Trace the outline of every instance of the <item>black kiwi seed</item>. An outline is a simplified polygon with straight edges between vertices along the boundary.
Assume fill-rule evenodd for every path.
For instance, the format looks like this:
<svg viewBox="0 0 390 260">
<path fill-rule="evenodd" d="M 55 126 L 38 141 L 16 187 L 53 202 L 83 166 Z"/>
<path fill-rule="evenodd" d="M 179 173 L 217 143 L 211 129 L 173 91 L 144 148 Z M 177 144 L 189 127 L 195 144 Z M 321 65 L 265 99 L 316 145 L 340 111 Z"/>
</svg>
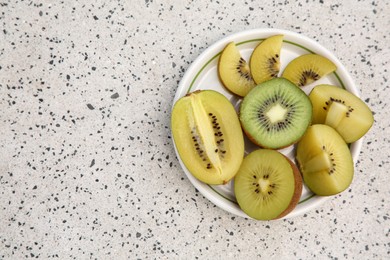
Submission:
<svg viewBox="0 0 390 260">
<path fill-rule="evenodd" d="M 277 66 L 278 64 L 278 60 L 277 60 L 279 56 L 280 55 L 276 54 L 275 57 L 270 57 L 267 62 L 268 62 L 268 71 L 271 77 L 272 78 L 276 78 L 279 73 L 279 67 Z"/>
<path fill-rule="evenodd" d="M 212 113 L 208 113 L 209 117 L 210 115 L 210 119 L 214 132 L 214 136 L 217 147 L 219 147 L 214 150 L 215 153 L 220 153 L 218 154 L 222 157 L 220 158 L 224 158 L 226 153 L 226 150 L 222 150 L 224 149 L 224 143 L 223 145 L 224 139 L 221 138 L 223 135 L 217 116 Z M 203 150 L 202 152 L 198 151 L 201 157 L 203 154 Z"/>
<path fill-rule="evenodd" d="M 318 80 L 320 78 L 319 74 L 310 69 L 310 70 L 302 72 L 301 77 L 299 81 L 299 86 L 305 86 L 308 81 L 308 79 L 312 79 L 314 81 Z"/>
<path fill-rule="evenodd" d="M 198 129 L 194 128 L 193 129 L 191 132 L 192 136 L 193 134 L 192 138 L 195 150 L 203 162 L 208 162 L 208 158 L 206 153 L 204 153 L 203 146 L 203 145 L 200 138 L 197 134 L 197 130 Z M 206 169 L 211 169 L 211 165 L 209 162 L 206 167 L 208 168 Z"/>
<path fill-rule="evenodd" d="M 294 108 L 292 108 L 294 104 L 287 104 L 287 103 L 284 99 L 284 97 L 275 95 L 265 101 L 263 105 L 259 108 L 258 112 L 257 117 L 262 124 L 266 127 L 266 131 L 268 132 L 273 131 L 279 131 L 288 128 L 291 123 L 291 120 L 295 113 L 295 112 Z M 289 110 L 286 114 L 286 118 L 282 121 L 274 123 L 270 123 L 272 122 L 266 117 L 265 113 L 268 109 L 270 105 L 275 104 L 273 103 L 278 103 L 284 108 Z"/>
<path fill-rule="evenodd" d="M 344 104 L 345 106 L 345 101 L 340 99 L 336 99 L 332 97 L 330 97 L 329 101 L 326 101 L 325 104 L 326 106 L 323 107 L 324 110 L 328 110 L 326 109 L 334 102 L 338 102 L 336 103 Z M 346 113 L 346 117 L 349 117 L 351 113 L 352 113 L 354 109 L 350 106 L 348 106 L 348 111 Z"/>
<path fill-rule="evenodd" d="M 236 69 L 240 75 L 240 76 L 244 78 L 249 82 L 253 82 L 253 80 L 251 76 L 249 71 L 248 70 L 246 61 L 241 57 L 240 56 L 239 63 L 237 65 Z"/>
</svg>

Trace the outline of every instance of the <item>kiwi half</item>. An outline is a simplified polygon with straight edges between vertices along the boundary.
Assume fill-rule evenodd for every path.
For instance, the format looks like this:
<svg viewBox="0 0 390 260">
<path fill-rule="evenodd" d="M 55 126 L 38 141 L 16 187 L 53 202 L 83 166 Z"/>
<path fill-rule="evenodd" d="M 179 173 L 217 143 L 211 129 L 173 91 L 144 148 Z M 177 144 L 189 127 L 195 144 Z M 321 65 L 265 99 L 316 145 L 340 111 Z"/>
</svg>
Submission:
<svg viewBox="0 0 390 260">
<path fill-rule="evenodd" d="M 221 54 L 219 59 L 218 66 L 218 74 L 221 81 L 224 86 L 229 90 L 235 94 L 243 97 L 256 85 L 251 76 L 250 69 L 248 64 L 241 56 L 234 42 L 230 42 L 224 49 Z"/>
<path fill-rule="evenodd" d="M 336 70 L 337 68 L 333 62 L 326 58 L 317 54 L 306 54 L 298 57 L 293 60 L 287 65 L 281 76 L 289 80 L 299 87 L 302 87 L 311 83 Z"/>
<path fill-rule="evenodd" d="M 359 98 L 350 92 L 347 91 L 336 86 L 328 85 L 319 85 L 314 87 L 309 96 L 310 99 L 313 105 L 313 123 L 320 124 L 326 124 L 334 128 L 344 139 L 348 144 L 356 141 L 369 131 L 368 130 L 372 127 L 374 120 L 373 115 L 369 107 Z"/>
<path fill-rule="evenodd" d="M 243 211 L 249 216 L 255 219 L 262 220 L 269 220 L 283 217 L 293 210 L 299 201 L 302 191 L 302 179 L 298 169 L 289 159 L 277 151 L 265 149 L 259 149 L 249 154 L 244 160 L 234 180 L 234 190 L 238 204 Z"/>
<path fill-rule="evenodd" d="M 354 173 L 354 167 L 351 153 L 347 145 L 341 136 L 330 126 L 320 124 L 316 124 L 309 127 L 303 138 L 298 142 L 296 151 L 297 155 L 296 158 L 305 183 L 309 189 L 317 195 L 326 196 L 338 194 L 348 188 L 352 181 Z"/>
<path fill-rule="evenodd" d="M 283 41 L 283 35 L 276 35 L 270 37 L 259 43 L 259 44 L 254 50 L 251 56 L 250 61 L 250 70 L 252 77 L 256 84 L 258 84 L 276 77 L 278 76 L 280 68 L 280 53 Z"/>
<path fill-rule="evenodd" d="M 188 94 L 177 101 L 174 106 L 172 111 L 171 124 L 173 138 L 180 157 L 188 170 L 199 180 L 209 184 L 222 184 L 226 183 L 235 175 L 239 168 L 244 156 L 244 140 L 237 114 L 233 106 L 227 98 L 218 92 L 211 90 L 202 90 Z"/>
<path fill-rule="evenodd" d="M 311 122 L 312 112 L 312 106 L 310 101 L 306 94 L 299 88 L 289 81 L 282 78 L 275 78 L 260 84 L 253 89 L 243 100 L 240 107 L 240 120 L 244 131 L 250 140 L 260 146 L 266 148 L 277 149 L 288 146 L 298 141 L 302 136 Z"/>
</svg>

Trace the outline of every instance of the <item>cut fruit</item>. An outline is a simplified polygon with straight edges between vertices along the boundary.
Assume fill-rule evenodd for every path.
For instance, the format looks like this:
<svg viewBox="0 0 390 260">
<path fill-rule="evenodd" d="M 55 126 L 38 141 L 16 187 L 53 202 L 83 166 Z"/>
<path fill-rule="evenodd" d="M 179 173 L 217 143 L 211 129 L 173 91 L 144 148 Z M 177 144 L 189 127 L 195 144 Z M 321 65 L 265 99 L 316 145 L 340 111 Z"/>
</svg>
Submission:
<svg viewBox="0 0 390 260">
<path fill-rule="evenodd" d="M 299 201 L 302 191 L 302 179 L 298 169 L 289 159 L 277 151 L 264 149 L 259 149 L 249 154 L 244 160 L 234 180 L 234 190 L 238 204 L 243 211 L 249 216 L 255 219 L 262 220 L 269 220 L 284 217 L 295 208 Z"/>
<path fill-rule="evenodd" d="M 171 125 L 173 137 L 175 144 L 181 159 L 189 172 L 201 181 L 210 184 L 225 184 L 235 175 L 239 168 L 244 156 L 244 140 L 237 114 L 233 106 L 227 98 L 218 92 L 210 90 L 202 90 L 188 94 L 177 101 L 174 106 L 172 112 Z"/>
<path fill-rule="evenodd" d="M 280 78 L 275 78 L 260 84 L 253 89 L 243 100 L 240 107 L 240 121 L 245 133 L 251 141 L 262 147 L 276 149 L 288 146 L 298 141 L 302 136 L 311 122 L 312 114 L 312 106 L 310 101 L 306 94 L 299 88 L 286 79 Z"/>
<path fill-rule="evenodd" d="M 371 127 L 374 121 L 373 114 L 367 105 L 359 98 L 353 94 L 345 90 L 335 86 L 329 85 L 317 85 L 310 93 L 309 97 L 313 105 L 313 123 L 318 124 L 326 124 L 336 129 L 338 133 L 342 136 L 347 143 L 351 143 L 356 141 L 364 135 Z"/>
<path fill-rule="evenodd" d="M 249 66 L 245 60 L 241 56 L 234 42 L 231 42 L 225 47 L 220 56 L 218 66 L 218 71 L 219 77 L 224 86 L 229 90 L 235 94 L 243 97 L 256 85 L 251 76 Z"/>
<path fill-rule="evenodd" d="M 282 76 L 283 77 L 289 80 L 299 87 L 302 87 L 307 85 L 336 70 L 337 68 L 335 64 L 328 59 L 324 57 L 317 54 L 306 54 L 296 58 L 289 63 L 284 70 Z"/>
<path fill-rule="evenodd" d="M 348 107 L 341 103 L 336 102 L 332 102 L 332 104 L 330 104 L 327 115 L 325 120 L 325 124 L 331 126 L 331 127 L 336 128 L 347 115 L 348 111 L 349 111 Z"/>
<path fill-rule="evenodd" d="M 250 70 L 252 77 L 256 84 L 259 84 L 263 82 L 277 77 L 279 73 L 280 67 L 280 53 L 283 41 L 283 35 L 276 35 L 268 38 L 261 42 L 254 50 L 251 56 L 250 61 Z"/>
<path fill-rule="evenodd" d="M 348 188 L 352 181 L 354 173 L 354 168 L 353 161 L 350 150 L 344 140 L 334 129 L 329 126 L 320 124 L 316 124 L 309 127 L 303 138 L 298 142 L 297 149 L 297 154 L 296 158 L 305 183 L 310 190 L 317 195 L 326 196 L 338 194 Z"/>
</svg>

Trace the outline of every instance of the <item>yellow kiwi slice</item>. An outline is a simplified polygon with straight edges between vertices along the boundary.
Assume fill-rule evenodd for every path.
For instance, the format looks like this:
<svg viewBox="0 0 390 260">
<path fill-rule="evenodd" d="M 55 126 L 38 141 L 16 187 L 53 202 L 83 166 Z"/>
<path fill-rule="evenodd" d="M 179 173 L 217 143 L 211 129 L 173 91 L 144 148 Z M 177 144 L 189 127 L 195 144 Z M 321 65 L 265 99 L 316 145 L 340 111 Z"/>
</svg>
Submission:
<svg viewBox="0 0 390 260">
<path fill-rule="evenodd" d="M 244 142 L 243 135 L 237 114 L 233 106 L 227 98 L 218 92 L 211 90 L 204 90 L 190 93 L 178 100 L 175 104 L 172 111 L 171 124 L 173 138 L 180 157 L 184 164 L 191 174 L 201 181 L 210 184 L 225 184 L 235 175 L 239 168 L 244 156 Z"/>
<path fill-rule="evenodd" d="M 354 167 L 351 153 L 347 145 L 341 136 L 332 127 L 321 124 L 316 124 L 309 127 L 302 139 L 297 143 L 296 157 L 304 182 L 311 191 L 317 195 L 326 196 L 338 194 L 348 188 L 352 181 L 354 173 Z"/>
<path fill-rule="evenodd" d="M 280 53 L 283 41 L 283 35 L 276 35 L 270 37 L 259 43 L 259 44 L 254 50 L 251 56 L 250 61 L 250 70 L 252 77 L 256 84 L 259 84 L 263 82 L 277 77 L 279 73 L 280 67 Z"/>
<path fill-rule="evenodd" d="M 296 58 L 289 63 L 283 71 L 282 76 L 283 77 L 289 80 L 299 87 L 302 87 L 311 83 L 336 70 L 337 68 L 333 62 L 326 58 L 317 54 L 306 54 Z"/>
<path fill-rule="evenodd" d="M 373 124 L 374 120 L 373 115 L 369 107 L 359 98 L 350 92 L 336 86 L 330 85 L 319 85 L 314 87 L 309 96 L 313 106 L 313 123 L 321 124 L 325 124 L 330 126 L 337 130 L 337 131 L 348 144 L 356 141 L 366 134 Z"/>
<path fill-rule="evenodd" d="M 234 180 L 234 190 L 237 201 L 241 209 L 249 216 L 255 219 L 262 220 L 269 220 L 283 217 L 293 210 L 299 201 L 302 191 L 302 178 L 297 167 L 286 157 L 277 151 L 264 149 L 259 149 L 249 154 L 244 160 Z"/>
<path fill-rule="evenodd" d="M 221 54 L 219 59 L 218 66 L 218 74 L 221 81 L 224 86 L 229 90 L 235 94 L 243 97 L 256 85 L 252 78 L 250 73 L 250 69 L 248 64 L 242 57 L 234 42 L 230 42 L 224 49 Z"/>
</svg>

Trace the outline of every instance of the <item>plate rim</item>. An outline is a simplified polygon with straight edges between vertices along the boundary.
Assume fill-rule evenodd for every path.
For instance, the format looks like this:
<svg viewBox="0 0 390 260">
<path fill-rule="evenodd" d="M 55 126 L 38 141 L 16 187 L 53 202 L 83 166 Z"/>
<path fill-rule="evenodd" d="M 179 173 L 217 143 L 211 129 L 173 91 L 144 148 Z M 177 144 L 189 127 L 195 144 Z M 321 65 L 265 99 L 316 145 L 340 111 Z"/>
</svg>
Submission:
<svg viewBox="0 0 390 260">
<path fill-rule="evenodd" d="M 250 41 L 260 41 L 272 35 L 281 34 L 298 40 L 299 44 L 284 39 L 284 41 L 300 47 L 311 53 L 316 53 L 325 56 L 335 63 L 337 69 L 334 73 L 338 81 L 343 86 L 340 86 L 359 97 L 360 93 L 350 75 L 344 66 L 333 53 L 316 41 L 302 34 L 296 32 L 283 29 L 269 28 L 255 28 L 234 33 L 226 36 L 207 47 L 200 55 L 196 57 L 185 72 L 178 85 L 172 104 L 171 111 L 178 99 L 184 96 L 183 89 L 187 89 L 184 93 L 190 92 L 194 84 L 205 67 L 213 60 L 218 57 L 227 43 L 233 41 L 239 44 L 243 44 Z M 237 209 L 237 203 L 231 201 L 220 194 L 210 185 L 201 182 L 192 175 L 185 166 L 178 153 L 174 140 L 172 138 L 175 152 L 182 169 L 191 183 L 201 194 L 215 205 L 224 210 L 232 214 L 242 217 L 252 219 L 240 209 Z M 306 203 L 309 199 L 311 203 L 305 204 L 305 207 L 296 208 L 282 219 L 292 218 L 303 214 L 310 211 L 314 208 L 318 207 L 334 196 L 320 196 L 312 194 L 298 203 Z M 350 145 L 350 149 L 355 167 L 363 142 L 363 137 Z M 252 37 L 253 34 L 258 36 L 249 40 L 240 41 L 237 39 L 243 39 L 248 37 Z M 228 200 L 222 202 L 221 199 Z"/>
</svg>

